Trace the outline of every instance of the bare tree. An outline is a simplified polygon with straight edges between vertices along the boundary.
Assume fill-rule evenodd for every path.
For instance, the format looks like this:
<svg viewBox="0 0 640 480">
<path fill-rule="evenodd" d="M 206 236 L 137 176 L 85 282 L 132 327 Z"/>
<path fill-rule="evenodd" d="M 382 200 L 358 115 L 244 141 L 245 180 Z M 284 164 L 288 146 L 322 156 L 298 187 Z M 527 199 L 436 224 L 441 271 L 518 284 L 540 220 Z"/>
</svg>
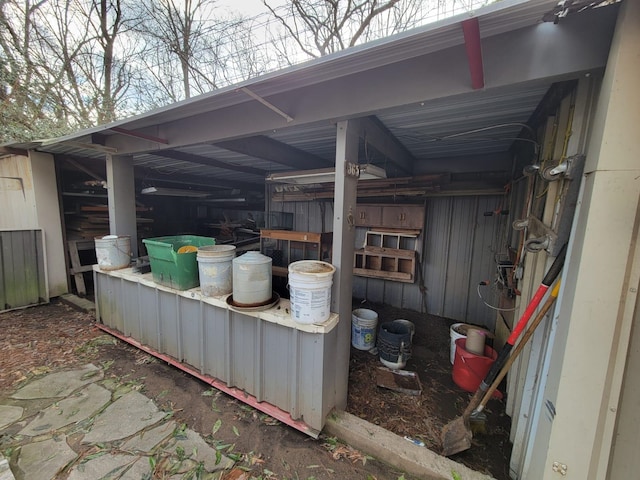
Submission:
<svg viewBox="0 0 640 480">
<path fill-rule="evenodd" d="M 138 32 L 145 42 L 145 54 L 143 58 L 147 73 L 160 88 L 161 95 L 153 100 L 155 104 L 169 101 L 176 101 L 216 89 L 234 79 L 248 77 L 264 71 L 258 52 L 252 48 L 253 39 L 250 33 L 247 19 L 237 15 L 221 16 L 214 0 L 167 0 L 162 2 L 148 1 L 140 5 L 145 20 L 140 24 Z"/>
<path fill-rule="evenodd" d="M 310 57 L 318 57 L 356 45 L 366 33 L 375 18 L 392 8 L 402 0 L 290 0 L 286 9 L 283 10 L 270 6 L 268 0 L 263 0 L 263 4 L 268 8 L 273 16 L 279 20 L 292 39 L 296 42 L 301 50 Z"/>
</svg>

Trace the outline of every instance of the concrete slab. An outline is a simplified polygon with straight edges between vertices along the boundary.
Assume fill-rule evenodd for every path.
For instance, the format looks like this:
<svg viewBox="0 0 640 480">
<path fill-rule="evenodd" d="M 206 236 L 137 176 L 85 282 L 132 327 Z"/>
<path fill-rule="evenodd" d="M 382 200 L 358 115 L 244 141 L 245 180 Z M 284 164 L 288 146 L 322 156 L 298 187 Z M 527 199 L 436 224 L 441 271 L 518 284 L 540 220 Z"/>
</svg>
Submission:
<svg viewBox="0 0 640 480">
<path fill-rule="evenodd" d="M 81 311 L 88 312 L 95 311 L 95 303 L 87 298 L 83 298 L 73 294 L 65 294 L 60 296 L 61 301 L 66 304 Z"/>
<path fill-rule="evenodd" d="M 43 411 L 23 429 L 19 432 L 21 435 L 36 436 L 48 432 L 57 430 L 67 425 L 84 420 L 96 413 L 110 401 L 111 397 L 110 391 L 98 385 L 90 384 L 82 390 L 63 400 L 54 404 Z"/>
<path fill-rule="evenodd" d="M 205 469 L 209 472 L 213 472 L 230 468 L 235 464 L 230 458 L 223 455 L 219 463 L 216 465 L 216 450 L 209 446 L 200 436 L 197 432 L 185 428 L 183 436 L 175 436 L 163 450 L 178 456 L 177 450 L 181 449 L 185 456 L 197 463 L 204 462 Z"/>
<path fill-rule="evenodd" d="M 146 478 L 152 478 L 150 474 L 151 472 L 151 467 L 149 461 L 149 457 L 139 457 L 137 461 L 118 479 L 121 480 L 140 480 Z"/>
<path fill-rule="evenodd" d="M 323 432 L 329 435 L 334 436 L 349 445 L 381 460 L 401 470 L 425 480 L 450 480 L 454 472 L 466 480 L 488 480 L 493 478 L 475 471 L 461 464 L 440 455 L 424 447 L 417 446 L 397 435 L 348 413 L 340 410 L 328 416 Z"/>
<path fill-rule="evenodd" d="M 136 391 L 132 391 L 118 399 L 96 418 L 90 432 L 83 438 L 83 443 L 103 443 L 126 438 L 162 420 L 166 414 L 158 410 L 153 401 Z"/>
<path fill-rule="evenodd" d="M 103 375 L 103 371 L 94 365 L 88 364 L 80 369 L 53 373 L 38 379 L 26 385 L 13 394 L 10 398 L 21 399 L 55 398 L 67 396 L 79 388 L 89 383 L 102 379 Z"/>
<path fill-rule="evenodd" d="M 7 426 L 12 424 L 21 418 L 23 414 L 24 410 L 22 407 L 18 406 L 4 405 L 0 405 L 0 430 L 4 429 Z"/>
<path fill-rule="evenodd" d="M 172 420 L 147 431 L 140 432 L 125 442 L 120 448 L 121 451 L 134 453 L 138 452 L 147 453 L 151 453 L 154 448 L 160 443 L 172 435 L 177 426 L 176 422 Z"/>
<path fill-rule="evenodd" d="M 8 460 L 0 453 L 0 480 L 15 480 L 15 478 L 9 466 Z"/>
<path fill-rule="evenodd" d="M 50 439 L 45 441 L 32 443 L 22 446 L 19 454 L 17 466 L 22 472 L 22 478 L 29 479 L 47 480 L 56 478 L 56 473 L 76 457 L 76 453 L 67 445 L 65 436 L 60 436 L 58 440 Z"/>
<path fill-rule="evenodd" d="M 108 453 L 100 456 L 74 466 L 68 475 L 68 480 L 93 480 L 97 479 L 104 480 L 110 480 L 119 478 L 122 473 L 140 458 L 137 456 L 118 454 L 112 454 Z M 139 479 L 143 478 L 141 475 L 136 478 Z"/>
</svg>

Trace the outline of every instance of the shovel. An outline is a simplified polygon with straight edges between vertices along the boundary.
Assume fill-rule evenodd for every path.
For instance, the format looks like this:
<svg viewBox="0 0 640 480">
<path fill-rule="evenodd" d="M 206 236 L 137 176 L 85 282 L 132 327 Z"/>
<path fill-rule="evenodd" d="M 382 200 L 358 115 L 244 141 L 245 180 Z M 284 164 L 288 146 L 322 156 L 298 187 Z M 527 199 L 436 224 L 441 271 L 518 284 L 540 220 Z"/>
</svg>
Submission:
<svg viewBox="0 0 640 480">
<path fill-rule="evenodd" d="M 470 430 L 476 433 L 484 430 L 484 423 L 487 417 L 482 413 L 484 408 L 494 392 L 507 373 L 511 366 L 535 331 L 538 326 L 549 311 L 554 303 L 558 295 L 561 282 L 559 280 L 553 288 L 549 297 L 525 332 L 522 338 L 515 347 L 499 373 L 485 394 L 480 403 L 470 414 L 470 422 L 475 427 Z"/>
<path fill-rule="evenodd" d="M 474 394 L 461 416 L 446 425 L 441 432 L 441 437 L 444 456 L 450 456 L 468 449 L 471 445 L 472 434 L 470 426 L 470 416 L 476 409 L 504 366 L 515 343 L 526 326 L 529 320 L 539 305 L 542 299 L 561 271 L 563 266 L 566 254 L 566 244 L 561 250 L 548 271 L 526 309 L 511 333 L 496 360 Z"/>
</svg>

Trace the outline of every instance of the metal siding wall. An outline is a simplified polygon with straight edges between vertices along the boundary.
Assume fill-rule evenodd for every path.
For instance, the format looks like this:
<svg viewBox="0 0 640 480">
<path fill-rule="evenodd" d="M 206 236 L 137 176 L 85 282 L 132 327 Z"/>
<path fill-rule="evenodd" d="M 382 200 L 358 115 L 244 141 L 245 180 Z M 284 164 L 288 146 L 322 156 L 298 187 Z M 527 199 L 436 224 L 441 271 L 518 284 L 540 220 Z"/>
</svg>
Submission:
<svg viewBox="0 0 640 480">
<path fill-rule="evenodd" d="M 416 244 L 422 269 L 427 295 L 424 302 L 419 286 L 418 274 L 413 284 L 354 276 L 353 297 L 423 312 L 425 303 L 428 313 L 494 328 L 495 312 L 485 305 L 477 294 L 477 284 L 483 280 L 494 281 L 496 270 L 494 259 L 500 248 L 495 242 L 504 242 L 503 233 L 507 216 L 484 217 L 484 211 L 495 211 L 502 201 L 502 196 L 481 196 L 477 197 L 455 197 L 429 198 L 426 204 L 426 218 L 424 232 Z M 294 230 L 320 232 L 322 227 L 321 217 L 322 213 L 318 202 L 285 202 L 273 210 L 294 213 Z M 365 228 L 357 228 L 355 246 L 360 249 L 364 242 Z M 330 225 L 333 214 L 331 203 L 325 202 L 325 225 Z"/>
<path fill-rule="evenodd" d="M 15 230 L 11 231 L 0 231 L 0 311 L 48 302 L 48 297 L 45 274 L 45 261 L 43 247 L 43 236 L 41 230 Z"/>
<path fill-rule="evenodd" d="M 153 282 L 143 280 L 139 282 L 118 277 L 104 272 L 94 271 L 98 320 L 120 332 L 124 330 L 139 331 L 140 337 L 131 337 L 156 350 L 173 356 L 180 361 L 185 361 L 202 372 L 249 393 L 259 401 L 266 401 L 290 413 L 292 418 L 301 418 L 313 428 L 320 430 L 328 413 L 335 405 L 335 381 L 337 373 L 334 367 L 337 327 L 324 334 L 302 331 L 207 303 L 200 296 L 186 297 L 164 288 L 157 288 Z"/>
<path fill-rule="evenodd" d="M 451 234 L 449 240 L 449 249 L 448 256 L 444 312 L 443 316 L 467 322 L 467 302 L 469 294 L 470 274 L 469 267 L 471 266 L 472 242 L 475 230 L 473 221 L 477 213 L 477 199 L 468 197 L 454 199 L 452 214 Z"/>
<path fill-rule="evenodd" d="M 427 293 L 427 307 L 430 314 L 444 316 L 447 270 L 454 198 L 452 197 L 428 199 L 427 206 L 425 236 L 425 251 L 423 257 L 423 271 Z"/>
</svg>

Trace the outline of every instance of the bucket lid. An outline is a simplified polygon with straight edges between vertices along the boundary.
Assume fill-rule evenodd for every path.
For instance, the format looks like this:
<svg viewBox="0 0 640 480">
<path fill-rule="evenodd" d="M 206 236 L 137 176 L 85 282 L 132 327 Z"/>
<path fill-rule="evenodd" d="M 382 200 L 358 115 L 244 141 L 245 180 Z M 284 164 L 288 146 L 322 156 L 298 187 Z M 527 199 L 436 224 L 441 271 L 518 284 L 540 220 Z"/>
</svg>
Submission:
<svg viewBox="0 0 640 480">
<path fill-rule="evenodd" d="M 266 264 L 272 262 L 272 258 L 264 255 L 256 251 L 249 251 L 244 254 L 233 259 L 233 264 Z"/>
<path fill-rule="evenodd" d="M 207 245 L 203 246 L 197 247 L 198 254 L 203 254 L 212 256 L 219 255 L 228 255 L 236 250 L 236 246 L 232 245 Z"/>
<path fill-rule="evenodd" d="M 288 268 L 289 273 L 318 276 L 332 275 L 336 269 L 332 264 L 325 262 L 313 260 L 302 260 L 290 264 Z"/>
</svg>

